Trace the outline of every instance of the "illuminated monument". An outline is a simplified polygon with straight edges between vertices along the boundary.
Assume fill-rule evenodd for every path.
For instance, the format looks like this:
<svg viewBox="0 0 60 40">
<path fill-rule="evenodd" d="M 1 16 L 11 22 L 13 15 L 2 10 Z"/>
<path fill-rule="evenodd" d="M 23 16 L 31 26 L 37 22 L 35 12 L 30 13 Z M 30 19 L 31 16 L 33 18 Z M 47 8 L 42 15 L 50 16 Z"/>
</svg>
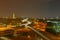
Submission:
<svg viewBox="0 0 60 40">
<path fill-rule="evenodd" d="M 16 16 L 14 12 L 13 13 L 12 18 L 15 19 L 16 19 Z"/>
</svg>

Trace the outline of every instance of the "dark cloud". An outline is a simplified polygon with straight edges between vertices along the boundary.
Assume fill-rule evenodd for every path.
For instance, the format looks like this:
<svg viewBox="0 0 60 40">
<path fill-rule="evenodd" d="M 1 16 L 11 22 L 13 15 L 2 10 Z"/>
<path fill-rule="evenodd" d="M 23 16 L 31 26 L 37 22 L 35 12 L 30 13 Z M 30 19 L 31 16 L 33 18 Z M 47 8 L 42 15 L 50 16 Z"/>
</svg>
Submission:
<svg viewBox="0 0 60 40">
<path fill-rule="evenodd" d="M 60 0 L 51 0 L 49 3 L 49 14 L 52 16 L 50 17 L 54 17 L 59 16 L 60 18 L 60 10 L 59 12 L 60 8 Z"/>
</svg>

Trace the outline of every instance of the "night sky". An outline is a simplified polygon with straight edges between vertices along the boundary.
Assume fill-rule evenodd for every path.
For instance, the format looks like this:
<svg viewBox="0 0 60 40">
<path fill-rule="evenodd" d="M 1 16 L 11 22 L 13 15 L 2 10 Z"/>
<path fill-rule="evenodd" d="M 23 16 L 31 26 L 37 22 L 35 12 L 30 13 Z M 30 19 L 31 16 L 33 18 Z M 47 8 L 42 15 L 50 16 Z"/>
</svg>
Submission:
<svg viewBox="0 0 60 40">
<path fill-rule="evenodd" d="M 12 16 L 13 11 L 15 13 L 17 17 L 22 17 L 20 16 L 27 17 L 39 17 L 37 18 L 44 17 L 54 17 L 59 16 L 60 18 L 60 0 L 0 0 L 0 17 L 5 16 L 3 17 L 9 16 L 7 17 Z"/>
</svg>

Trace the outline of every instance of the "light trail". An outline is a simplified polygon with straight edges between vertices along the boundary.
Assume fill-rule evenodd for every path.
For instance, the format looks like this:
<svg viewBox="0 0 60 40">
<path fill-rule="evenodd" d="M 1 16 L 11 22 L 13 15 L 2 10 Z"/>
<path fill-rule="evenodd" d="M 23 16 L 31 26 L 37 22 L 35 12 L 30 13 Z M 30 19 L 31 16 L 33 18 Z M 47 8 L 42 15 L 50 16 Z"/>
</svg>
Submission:
<svg viewBox="0 0 60 40">
<path fill-rule="evenodd" d="M 0 39 L 5 40 L 12 40 L 6 37 L 0 37 Z"/>
<path fill-rule="evenodd" d="M 51 40 L 49 38 L 45 36 L 40 32 L 39 32 L 33 28 L 28 26 L 27 27 L 35 32 L 46 40 Z"/>
</svg>

